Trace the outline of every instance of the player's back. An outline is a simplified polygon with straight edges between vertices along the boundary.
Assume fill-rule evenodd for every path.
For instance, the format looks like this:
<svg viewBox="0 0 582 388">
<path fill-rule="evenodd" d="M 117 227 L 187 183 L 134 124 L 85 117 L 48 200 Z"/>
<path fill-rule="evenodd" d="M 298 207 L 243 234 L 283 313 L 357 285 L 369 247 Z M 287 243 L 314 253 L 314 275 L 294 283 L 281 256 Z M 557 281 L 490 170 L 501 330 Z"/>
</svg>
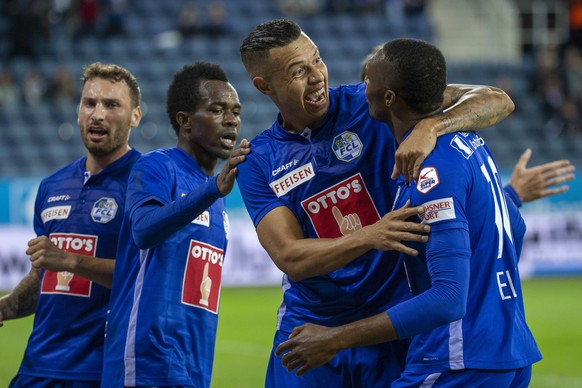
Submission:
<svg viewBox="0 0 582 388">
<path fill-rule="evenodd" d="M 471 253 L 470 262 L 470 276 L 466 312 L 462 319 L 439 327 L 427 333 L 414 336 L 409 355 L 409 365 L 413 370 L 432 371 L 469 368 L 484 369 L 513 369 L 531 364 L 541 358 L 533 337 L 527 326 L 523 309 L 523 300 L 517 263 L 516 238 L 522 238 L 524 225 L 515 205 L 506 201 L 498 170 L 489 150 L 480 136 L 475 133 L 461 133 L 442 136 L 438 141 L 436 148 L 423 164 L 420 179 L 412 194 L 412 205 L 425 205 L 424 221 L 432 226 L 431 234 L 441 233 L 446 237 L 446 232 L 456 228 L 466 230 L 469 236 Z"/>
</svg>

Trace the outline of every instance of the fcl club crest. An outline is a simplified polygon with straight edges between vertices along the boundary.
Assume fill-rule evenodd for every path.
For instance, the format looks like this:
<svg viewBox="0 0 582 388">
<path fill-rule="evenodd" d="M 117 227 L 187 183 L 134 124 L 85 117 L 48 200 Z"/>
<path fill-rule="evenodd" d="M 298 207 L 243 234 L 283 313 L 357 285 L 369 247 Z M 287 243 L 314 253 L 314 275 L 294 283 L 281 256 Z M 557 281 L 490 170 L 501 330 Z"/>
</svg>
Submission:
<svg viewBox="0 0 582 388">
<path fill-rule="evenodd" d="M 94 203 L 91 213 L 91 216 L 94 221 L 100 223 L 106 223 L 110 221 L 115 218 L 118 209 L 118 205 L 114 198 L 103 197 Z"/>
<path fill-rule="evenodd" d="M 335 154 L 338 159 L 343 161 L 348 162 L 360 156 L 363 148 L 363 145 L 356 133 L 346 131 L 335 137 L 333 141 L 332 148 Z"/>
</svg>

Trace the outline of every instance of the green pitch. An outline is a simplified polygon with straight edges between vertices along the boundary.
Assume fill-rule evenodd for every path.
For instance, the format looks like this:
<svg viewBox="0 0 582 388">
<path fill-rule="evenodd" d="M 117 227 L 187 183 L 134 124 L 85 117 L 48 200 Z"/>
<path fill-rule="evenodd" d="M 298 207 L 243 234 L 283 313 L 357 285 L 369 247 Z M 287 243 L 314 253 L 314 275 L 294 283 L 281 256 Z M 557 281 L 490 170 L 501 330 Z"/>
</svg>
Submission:
<svg viewBox="0 0 582 388">
<path fill-rule="evenodd" d="M 582 295 L 582 277 L 574 278 L 539 278 L 525 281 L 523 285 L 527 317 L 545 359 L 535 365 L 531 388 L 570 387 L 582 387 L 582 331 L 580 327 L 582 320 L 582 308 L 580 308 Z M 265 384 L 263 379 L 267 363 L 276 322 L 276 311 L 281 299 L 281 292 L 279 288 L 225 288 L 222 292 L 217 343 L 212 388 L 246 387 L 251 388 L 261 387 Z M 32 325 L 32 318 L 8 322 L 0 330 L 0 387 L 5 387 L 16 372 Z"/>
</svg>

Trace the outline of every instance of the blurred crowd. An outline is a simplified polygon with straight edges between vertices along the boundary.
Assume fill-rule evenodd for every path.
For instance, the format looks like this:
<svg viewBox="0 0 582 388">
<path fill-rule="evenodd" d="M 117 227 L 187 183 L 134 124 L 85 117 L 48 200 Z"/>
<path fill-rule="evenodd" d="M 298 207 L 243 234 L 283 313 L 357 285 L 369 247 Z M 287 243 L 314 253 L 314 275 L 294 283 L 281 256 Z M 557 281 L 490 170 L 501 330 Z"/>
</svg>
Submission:
<svg viewBox="0 0 582 388">
<path fill-rule="evenodd" d="M 548 45 L 539 47 L 534 51 L 535 61 L 535 69 L 531 81 L 531 90 L 542 103 L 544 116 L 544 134 L 551 139 L 559 136 L 572 137 L 582 135 L 582 0 L 569 0 L 569 37 L 563 45 Z"/>
<path fill-rule="evenodd" d="M 48 53 L 57 54 L 73 42 L 86 36 L 93 36 L 105 39 L 112 36 L 125 34 L 125 16 L 130 7 L 130 0 L 6 0 L 2 12 L 6 16 L 9 23 L 8 30 L 9 43 L 6 55 L 8 60 L 17 57 L 25 57 L 36 59 L 41 55 Z"/>
<path fill-rule="evenodd" d="M 88 37 L 105 41 L 111 38 L 128 36 L 126 19 L 130 12 L 138 12 L 141 3 L 136 0 L 3 0 L 2 12 L 7 30 L 4 39 L 2 56 L 5 63 L 18 58 L 29 59 L 33 66 L 25 72 L 13 73 L 10 66 L 0 66 L 0 108 L 18 104 L 33 105 L 43 101 L 60 102 L 74 102 L 77 98 L 75 81 L 66 65 L 59 67 L 48 73 L 34 67 L 43 56 L 51 56 L 59 61 L 71 54 L 73 45 Z M 530 88 L 532 95 L 537 97 L 543 107 L 544 119 L 543 127 L 546 138 L 582 135 L 582 0 L 561 0 L 569 8 L 569 38 L 562 44 L 538 46 L 527 53 L 534 60 Z M 367 13 L 383 14 L 391 27 L 405 37 L 407 25 L 414 25 L 413 20 L 428 20 L 426 12 L 428 0 L 278 0 L 266 4 L 281 16 L 294 17 L 309 17 L 327 14 L 341 14 L 361 16 Z M 225 0 L 183 0 L 176 12 L 174 30 L 182 38 L 195 38 L 202 35 L 213 36 L 233 34 L 231 19 L 238 16 L 230 13 Z"/>
<path fill-rule="evenodd" d="M 73 77 L 69 68 L 63 65 L 55 69 L 53 73 L 47 76 L 41 72 L 38 68 L 32 67 L 24 73 L 22 79 L 17 80 L 14 74 L 9 69 L 0 70 L 0 108 L 7 109 L 22 105 L 34 107 L 42 103 L 61 104 L 74 103 L 78 101 L 78 94 L 79 86 Z"/>
</svg>

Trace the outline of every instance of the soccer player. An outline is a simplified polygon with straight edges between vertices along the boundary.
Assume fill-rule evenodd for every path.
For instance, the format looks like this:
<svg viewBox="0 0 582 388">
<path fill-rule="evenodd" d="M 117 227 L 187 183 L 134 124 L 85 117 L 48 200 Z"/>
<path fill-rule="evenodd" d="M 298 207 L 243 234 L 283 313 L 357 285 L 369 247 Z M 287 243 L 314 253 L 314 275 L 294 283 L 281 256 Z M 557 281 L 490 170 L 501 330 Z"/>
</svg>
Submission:
<svg viewBox="0 0 582 388">
<path fill-rule="evenodd" d="M 141 154 L 128 145 L 131 128 L 137 126 L 141 120 L 140 90 L 136 79 L 128 70 L 113 64 L 92 63 L 84 68 L 82 93 L 78 111 L 78 126 L 88 154 L 42 180 L 36 198 L 34 213 L 34 229 L 38 237 L 29 241 L 27 253 L 32 261 L 32 268 L 11 293 L 0 299 L 0 321 L 19 318 L 35 313 L 33 327 L 18 374 L 10 383 L 10 387 L 100 387 L 103 352 L 103 335 L 116 249 L 125 205 L 127 183 L 130 170 Z"/>
<path fill-rule="evenodd" d="M 277 266 L 284 272 L 283 281 L 284 299 L 279 309 L 274 348 L 287 339 L 294 327 L 307 322 L 336 326 L 377 314 L 410 297 L 403 268 L 396 250 L 411 254 L 417 252 L 401 244 L 401 240 L 422 241 L 421 230 L 404 221 L 419 211 L 418 206 L 391 212 L 396 181 L 390 179 L 393 169 L 413 178 L 423 156 L 431 152 L 437 134 L 473 127 L 481 128 L 495 123 L 512 112 L 513 104 L 505 92 L 489 87 L 449 86 L 444 93 L 446 111 L 419 123 L 410 142 L 404 142 L 400 148 L 410 147 L 402 155 L 419 155 L 420 159 L 395 161 L 396 142 L 386 124 L 370 119 L 363 83 L 328 89 L 327 69 L 315 45 L 296 23 L 285 18 L 261 24 L 245 38 L 240 49 L 243 63 L 255 87 L 274 102 L 280 113 L 273 126 L 252 139 L 252 152 L 241 166 L 237 180 L 248 211 L 256 227 L 259 240 Z M 323 367 L 301 377 L 288 373 L 273 352 L 268 366 L 266 387 L 339 386 L 385 386 L 400 375 L 405 359 L 407 340 L 342 351 Z"/>
<path fill-rule="evenodd" d="M 307 325 L 294 330 L 289 341 L 278 348 L 278 355 L 289 350 L 283 357 L 283 364 L 300 375 L 331 358 L 340 349 L 412 337 L 404 373 L 391 387 L 455 387 L 468 386 L 527 387 L 531 377 L 531 365 L 542 358 L 526 322 L 518 266 L 518 261 L 526 227 L 513 201 L 504 194 L 496 165 L 489 150 L 480 136 L 473 131 L 441 136 L 434 150 L 422 164 L 419 181 L 411 184 L 400 181 L 395 202 L 395 209 L 409 201 L 425 208 L 418 221 L 432 226 L 429 242 L 416 248 L 423 253 L 417 257 L 406 257 L 404 261 L 414 298 L 396 305 L 377 315 L 347 325 L 329 329 Z M 413 39 L 396 39 L 385 44 L 371 59 L 367 66 L 366 93 L 371 117 L 388 123 L 398 142 L 402 142 L 420 119 L 442 112 L 442 94 L 446 86 L 446 62 L 439 49 L 427 42 Z"/>
<path fill-rule="evenodd" d="M 157 150 L 144 155 L 136 164 L 129 178 L 127 203 L 117 256 L 106 332 L 103 387 L 144 386 L 176 386 L 209 387 L 212 370 L 223 261 L 228 239 L 228 222 L 224 198 L 233 188 L 238 166 L 249 152 L 248 141 L 243 139 L 239 147 L 233 151 L 239 130 L 241 106 L 237 93 L 224 72 L 217 64 L 198 62 L 186 66 L 175 74 L 167 93 L 167 113 L 178 138 L 177 147 Z M 228 159 L 220 173 L 213 176 L 218 159 Z"/>
</svg>

